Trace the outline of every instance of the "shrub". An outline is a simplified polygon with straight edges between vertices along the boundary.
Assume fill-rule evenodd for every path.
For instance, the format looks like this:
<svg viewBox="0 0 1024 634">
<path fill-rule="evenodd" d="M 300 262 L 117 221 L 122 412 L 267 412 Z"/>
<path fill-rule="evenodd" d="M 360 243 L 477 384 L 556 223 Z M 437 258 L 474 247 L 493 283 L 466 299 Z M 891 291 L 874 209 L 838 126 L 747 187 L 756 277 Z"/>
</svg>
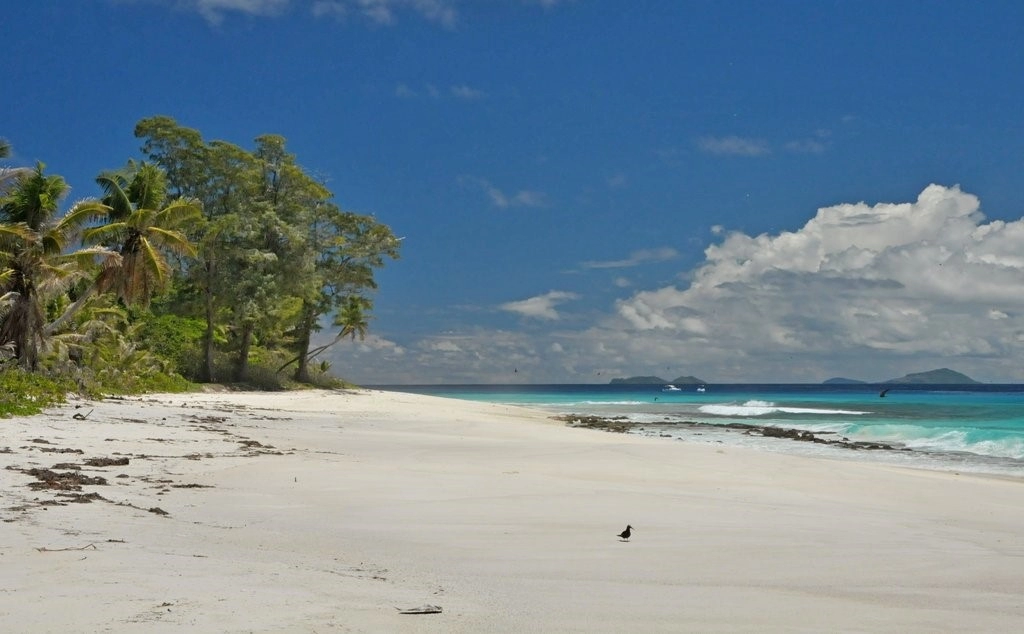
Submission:
<svg viewBox="0 0 1024 634">
<path fill-rule="evenodd" d="M 76 387 L 72 381 L 66 378 L 56 378 L 26 372 L 18 368 L 11 368 L 0 371 L 0 416 L 29 415 L 39 413 L 45 408 L 64 402 L 67 393 L 76 391 Z"/>
</svg>

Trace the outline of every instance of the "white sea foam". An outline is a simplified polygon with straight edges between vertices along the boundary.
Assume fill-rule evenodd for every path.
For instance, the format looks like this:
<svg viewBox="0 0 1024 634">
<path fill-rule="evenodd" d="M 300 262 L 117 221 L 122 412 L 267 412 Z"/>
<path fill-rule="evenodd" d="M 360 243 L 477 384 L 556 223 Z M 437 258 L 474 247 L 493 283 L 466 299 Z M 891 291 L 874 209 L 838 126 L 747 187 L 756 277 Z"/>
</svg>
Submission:
<svg viewBox="0 0 1024 634">
<path fill-rule="evenodd" d="M 1024 459 L 1024 439 L 1017 437 L 989 438 L 972 438 L 972 433 L 963 429 L 948 429 L 937 430 L 908 425 L 899 427 L 893 426 L 879 426 L 879 428 L 867 428 L 865 433 L 856 436 L 882 441 L 896 441 L 910 449 L 938 453 L 967 453 L 998 458 Z"/>
<path fill-rule="evenodd" d="M 795 407 L 782 407 L 767 401 L 751 400 L 741 404 L 715 404 L 703 405 L 698 408 L 700 412 L 711 415 L 729 417 L 743 417 L 762 416 L 779 413 L 792 414 L 825 415 L 861 415 L 867 413 L 860 411 Z"/>
<path fill-rule="evenodd" d="M 590 400 L 586 401 L 581 401 L 565 403 L 563 406 L 568 407 L 585 405 L 598 406 L 616 406 L 627 405 L 631 406 L 638 405 L 649 405 L 651 402 L 633 400 L 623 401 L 595 401 Z"/>
</svg>

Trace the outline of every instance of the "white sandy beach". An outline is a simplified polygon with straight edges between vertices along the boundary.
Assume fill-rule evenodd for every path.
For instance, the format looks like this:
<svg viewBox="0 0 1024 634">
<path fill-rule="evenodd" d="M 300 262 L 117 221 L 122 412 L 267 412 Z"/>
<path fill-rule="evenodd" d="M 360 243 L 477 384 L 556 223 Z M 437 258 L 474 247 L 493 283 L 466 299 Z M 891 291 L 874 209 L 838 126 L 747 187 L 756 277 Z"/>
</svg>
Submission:
<svg viewBox="0 0 1024 634">
<path fill-rule="evenodd" d="M 1009 632 L 1024 628 L 1024 482 L 740 450 L 565 427 L 532 410 L 404 394 L 313 391 L 309 392 L 164 395 L 97 402 L 78 401 L 40 416 L 1 420 L 0 632 L 898 632 Z M 83 485 L 80 491 L 29 488 L 42 485 L 31 468 L 105 478 L 107 484 Z M 441 605 L 441 614 L 401 615 L 397 609 Z M 90 458 L 128 458 L 128 465 L 86 466 Z M 636 529 L 629 543 L 615 537 L 629 522 Z M 94 493 L 102 497 L 86 503 L 69 496 Z"/>
</svg>

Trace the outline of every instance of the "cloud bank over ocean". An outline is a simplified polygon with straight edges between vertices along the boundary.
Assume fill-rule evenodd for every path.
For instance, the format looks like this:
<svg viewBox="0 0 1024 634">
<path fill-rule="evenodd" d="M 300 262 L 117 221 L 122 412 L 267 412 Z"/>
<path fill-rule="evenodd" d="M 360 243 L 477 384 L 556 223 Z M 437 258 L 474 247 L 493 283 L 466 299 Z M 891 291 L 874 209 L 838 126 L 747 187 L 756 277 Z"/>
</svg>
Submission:
<svg viewBox="0 0 1024 634">
<path fill-rule="evenodd" d="M 335 351 L 338 370 L 366 383 L 402 374 L 407 382 L 426 381 L 439 372 L 462 381 L 602 382 L 613 376 L 656 372 L 674 376 L 685 373 L 720 382 L 817 382 L 837 373 L 873 381 L 909 371 L 949 365 L 983 380 L 1024 380 L 1016 360 L 1024 350 L 1024 253 L 1024 220 L 986 222 L 978 198 L 957 188 L 930 184 L 913 202 L 840 204 L 819 209 L 805 225 L 794 231 L 754 236 L 721 230 L 721 241 L 706 248 L 704 261 L 692 270 L 679 272 L 679 283 L 638 291 L 613 303 L 603 315 L 572 316 L 572 303 L 555 304 L 579 295 L 564 282 L 559 292 L 512 300 L 498 308 L 528 317 L 571 324 L 557 331 L 480 331 L 431 335 L 390 345 L 353 343 Z"/>
</svg>

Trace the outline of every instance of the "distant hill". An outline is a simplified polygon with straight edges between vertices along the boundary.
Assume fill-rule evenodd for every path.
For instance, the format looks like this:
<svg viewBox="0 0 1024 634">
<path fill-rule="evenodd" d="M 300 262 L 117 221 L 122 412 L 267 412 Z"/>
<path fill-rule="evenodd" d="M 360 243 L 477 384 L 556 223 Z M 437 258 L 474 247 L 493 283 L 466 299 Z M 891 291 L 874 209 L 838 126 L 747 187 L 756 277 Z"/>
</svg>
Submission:
<svg viewBox="0 0 1024 634">
<path fill-rule="evenodd" d="M 948 385 L 959 384 L 977 384 L 981 383 L 963 374 L 947 368 L 942 368 L 925 372 L 907 374 L 901 378 L 893 379 L 883 382 L 889 384 L 944 384 Z"/>
<path fill-rule="evenodd" d="M 922 384 L 945 385 L 976 384 L 981 383 L 961 373 L 946 368 L 942 368 L 925 372 L 911 373 L 899 378 L 882 381 L 881 384 Z M 824 381 L 823 384 L 830 385 L 840 385 L 867 384 L 872 382 L 840 377 L 834 377 Z"/>
<path fill-rule="evenodd" d="M 676 385 L 702 385 L 707 383 L 703 380 L 693 376 L 680 376 L 669 382 Z"/>
<path fill-rule="evenodd" d="M 627 384 L 647 385 L 652 384 L 663 385 L 667 384 L 696 385 L 706 384 L 706 382 L 694 376 L 681 376 L 669 381 L 657 376 L 636 376 L 625 378 L 613 378 L 609 383 L 618 385 Z"/>
<path fill-rule="evenodd" d="M 669 382 L 657 376 L 633 376 L 635 377 L 621 378 L 613 378 L 610 382 L 610 384 L 656 384 L 662 385 Z"/>
</svg>

